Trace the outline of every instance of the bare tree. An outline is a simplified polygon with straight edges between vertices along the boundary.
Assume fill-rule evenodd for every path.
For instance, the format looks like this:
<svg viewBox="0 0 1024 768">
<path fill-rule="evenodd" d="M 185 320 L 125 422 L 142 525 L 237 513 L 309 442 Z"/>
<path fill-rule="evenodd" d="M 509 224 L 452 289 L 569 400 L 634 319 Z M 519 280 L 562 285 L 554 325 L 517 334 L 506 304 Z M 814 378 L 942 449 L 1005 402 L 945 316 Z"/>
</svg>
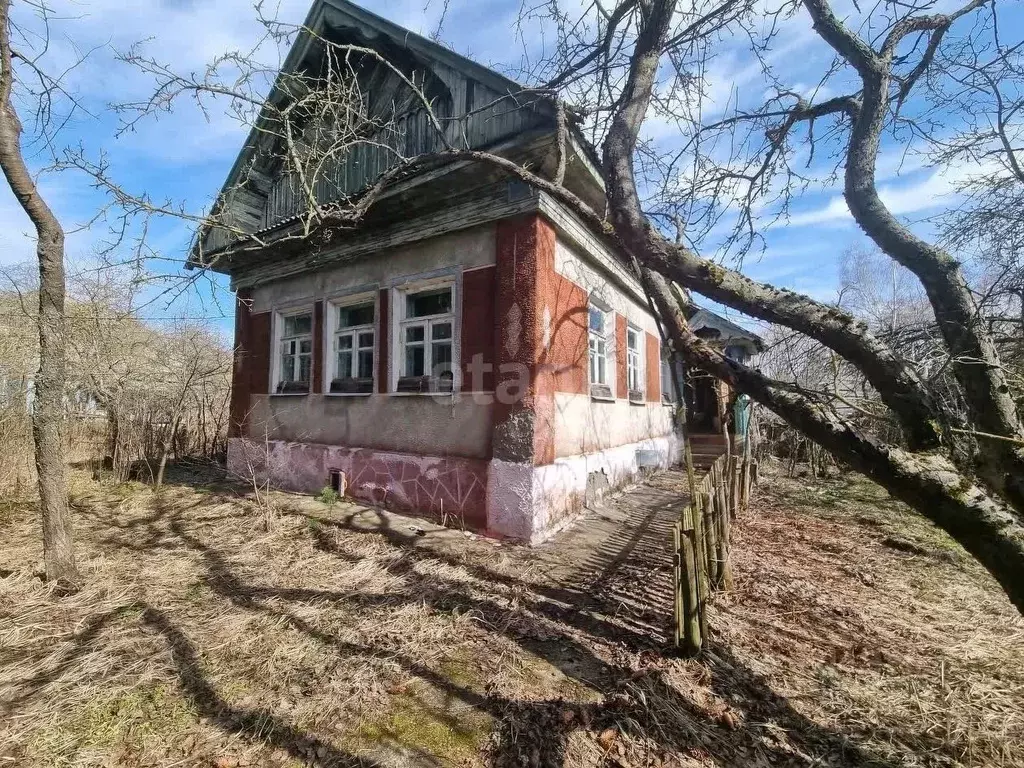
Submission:
<svg viewBox="0 0 1024 768">
<path fill-rule="evenodd" d="M 866 474 L 951 534 L 993 574 L 1018 608 L 1024 611 L 1024 436 L 1014 394 L 1015 383 L 1004 366 L 983 305 L 952 251 L 917 234 L 881 200 L 876 176 L 882 135 L 915 136 L 926 130 L 928 112 L 915 97 L 927 83 L 930 90 L 979 49 L 963 46 L 997 27 L 994 1 L 972 0 L 952 13 L 936 13 L 933 0 L 880 6 L 861 15 L 858 31 L 838 18 L 827 0 L 788 1 L 768 13 L 750 0 L 712 0 L 685 6 L 672 0 L 621 0 L 610 7 L 593 2 L 575 23 L 555 4 L 548 8 L 559 32 L 553 54 L 525 73 L 537 86 L 506 95 L 492 109 L 532 106 L 549 115 L 558 155 L 551 173 L 466 145 L 425 80 L 405 71 L 376 50 L 333 42 L 306 30 L 324 54 L 321 68 L 282 74 L 238 54 L 217 59 L 201 76 L 184 75 L 133 50 L 122 58 L 156 78 L 154 98 L 121 108 L 128 129 L 185 97 L 206 105 L 226 98 L 234 114 L 251 127 L 257 154 L 271 157 L 279 172 L 277 182 L 255 171 L 221 200 L 241 199 L 257 190 L 302 202 L 301 224 L 274 241 L 219 206 L 207 217 L 130 192 L 111 178 L 105 165 L 73 152 L 67 163 L 87 172 L 128 216 L 179 215 L 193 221 L 202 231 L 194 261 L 201 266 L 246 250 L 281 249 L 284 237 L 305 243 L 338 227 L 357 227 L 388 185 L 406 174 L 454 161 L 481 162 L 550 194 L 616 243 L 648 288 L 678 353 L 757 400 L 845 463 Z M 881 252 L 920 284 L 941 359 L 935 362 L 955 390 L 955 407 L 894 335 L 840 307 L 751 279 L 736 267 L 699 255 L 695 246 L 732 211 L 739 215 L 723 254 L 741 254 L 758 236 L 758 205 L 782 201 L 773 218 L 784 220 L 790 196 L 809 181 L 794 161 L 798 147 L 812 154 L 819 147 L 830 146 L 850 214 Z M 697 338 L 685 323 L 691 291 L 804 337 L 860 376 L 896 429 L 883 441 L 835 397 L 735 364 Z M 746 39 L 774 89 L 765 105 L 709 120 L 700 109 L 709 58 L 725 37 Z M 818 101 L 772 74 L 769 51 L 778 23 L 802 13 L 835 58 L 819 75 L 838 94 Z M 585 138 L 600 148 L 606 204 L 598 211 L 565 184 L 566 147 Z M 386 159 L 357 194 L 341 195 L 327 188 L 337 161 L 367 146 Z M 672 125 L 686 141 L 668 152 L 641 136 L 651 116 Z M 365 82 L 368 61 L 392 80 L 387 99 L 375 101 Z M 997 137 L 986 145 L 1012 166 L 1021 150 Z M 269 37 L 286 44 L 301 30 L 265 21 Z M 983 107 L 1008 124 L 1020 111 L 988 98 Z M 429 142 L 405 143 L 410 119 Z M 219 232 L 216 248 L 203 252 L 209 232 Z"/>
<path fill-rule="evenodd" d="M 32 411 L 33 432 L 43 534 L 46 579 L 65 588 L 73 588 L 81 581 L 74 554 L 67 496 L 67 470 L 64 439 L 64 407 L 66 360 L 64 310 L 65 298 L 64 249 L 65 234 L 60 222 L 44 199 L 26 164 L 21 145 L 22 124 L 14 105 L 15 59 L 21 60 L 29 70 L 39 73 L 32 60 L 12 47 L 11 0 L 0 0 L 0 166 L 11 189 L 36 230 L 39 278 L 38 301 L 39 365 L 34 381 Z M 60 85 L 39 74 L 43 89 L 49 91 L 57 90 Z"/>
</svg>

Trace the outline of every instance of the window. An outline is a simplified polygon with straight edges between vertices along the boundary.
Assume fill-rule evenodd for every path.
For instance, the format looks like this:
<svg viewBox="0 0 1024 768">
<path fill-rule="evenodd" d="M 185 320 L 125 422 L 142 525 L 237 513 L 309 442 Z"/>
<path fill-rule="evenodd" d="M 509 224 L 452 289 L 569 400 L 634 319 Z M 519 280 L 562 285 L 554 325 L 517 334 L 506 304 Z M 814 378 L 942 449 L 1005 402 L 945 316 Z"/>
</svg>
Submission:
<svg viewBox="0 0 1024 768">
<path fill-rule="evenodd" d="M 589 309 L 589 373 L 592 396 L 611 399 L 612 394 L 608 381 L 607 336 L 607 312 L 599 307 L 592 304 Z"/>
<path fill-rule="evenodd" d="M 310 389 L 312 354 L 312 314 L 308 312 L 280 316 L 279 356 L 278 361 L 277 381 L 275 393 L 282 394 L 308 393 Z"/>
<path fill-rule="evenodd" d="M 627 326 L 626 335 L 626 363 L 628 396 L 631 401 L 643 401 L 644 393 L 644 380 L 643 363 L 644 359 L 643 340 L 643 332 L 632 326 Z"/>
<path fill-rule="evenodd" d="M 404 299 L 401 303 L 402 317 L 399 327 L 400 362 L 398 392 L 453 392 L 456 363 L 454 351 L 454 286 L 448 285 L 404 292 Z"/>
<path fill-rule="evenodd" d="M 334 394 L 370 394 L 373 390 L 375 354 L 375 334 L 376 306 L 372 299 L 364 299 L 347 305 L 332 305 L 334 328 L 333 351 L 333 373 L 329 391 Z"/>
</svg>

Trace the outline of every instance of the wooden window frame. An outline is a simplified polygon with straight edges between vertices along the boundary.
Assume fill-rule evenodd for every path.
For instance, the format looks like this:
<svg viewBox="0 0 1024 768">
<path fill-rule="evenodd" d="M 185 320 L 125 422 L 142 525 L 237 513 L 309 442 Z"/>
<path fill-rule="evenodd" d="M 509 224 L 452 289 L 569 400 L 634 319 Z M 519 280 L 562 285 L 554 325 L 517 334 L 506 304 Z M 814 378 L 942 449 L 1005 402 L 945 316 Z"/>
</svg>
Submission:
<svg viewBox="0 0 1024 768">
<path fill-rule="evenodd" d="M 273 384 L 271 394 L 275 396 L 306 396 L 311 393 L 313 382 L 315 315 L 313 306 L 305 305 L 275 309 L 273 316 Z M 295 351 L 290 354 L 294 358 L 291 375 L 295 375 L 295 365 L 301 366 L 301 359 L 306 356 L 309 360 L 309 378 L 304 389 L 283 389 L 286 385 L 302 381 L 292 378 L 285 381 L 283 368 L 284 348 L 285 343 L 296 344 Z M 285 326 L 289 319 L 306 315 L 310 318 L 310 332 L 302 334 L 285 335 Z M 305 353 L 301 352 L 301 341 L 309 341 L 309 351 Z"/>
<path fill-rule="evenodd" d="M 609 319 L 612 318 L 612 324 L 614 329 L 614 315 L 608 307 L 591 297 L 588 306 L 588 361 L 587 370 L 590 395 L 593 399 L 604 400 L 614 400 L 614 394 L 609 382 L 611 370 L 608 351 L 609 343 Z M 594 330 L 592 321 L 594 312 L 600 313 L 602 321 L 600 331 Z M 596 372 L 601 370 L 602 366 L 597 364 L 598 359 L 603 362 L 603 377 L 594 376 Z"/>
<path fill-rule="evenodd" d="M 373 290 L 332 298 L 325 302 L 327 319 L 324 330 L 324 371 L 328 374 L 325 378 L 325 395 L 333 397 L 365 397 L 376 393 L 378 364 L 380 351 L 380 322 L 379 291 Z M 370 349 L 372 356 L 371 377 L 340 376 L 338 371 L 339 341 L 344 335 L 352 338 L 352 362 L 353 370 L 358 364 L 358 352 Z M 368 324 L 343 328 L 339 328 L 339 311 L 348 307 L 361 306 L 373 306 L 373 321 Z M 372 332 L 373 342 L 369 348 L 359 346 L 359 335 Z M 352 389 L 348 391 L 331 391 L 337 382 L 351 382 Z"/>
<path fill-rule="evenodd" d="M 399 395 L 453 395 L 461 386 L 460 364 L 461 324 L 460 302 L 461 286 L 457 275 L 449 274 L 438 278 L 412 280 L 392 288 L 392 348 L 394 352 L 391 368 L 391 393 Z M 411 318 L 407 316 L 407 298 L 412 295 L 442 290 L 446 288 L 451 292 L 451 306 L 449 312 Z M 406 333 L 408 328 L 423 327 L 423 342 L 413 342 L 417 346 L 422 344 L 424 351 L 424 376 L 407 376 L 405 371 L 407 343 Z M 435 375 L 433 355 L 435 342 L 446 342 L 451 346 L 450 379 Z M 434 327 L 450 325 L 451 331 L 447 339 L 433 339 Z"/>
</svg>

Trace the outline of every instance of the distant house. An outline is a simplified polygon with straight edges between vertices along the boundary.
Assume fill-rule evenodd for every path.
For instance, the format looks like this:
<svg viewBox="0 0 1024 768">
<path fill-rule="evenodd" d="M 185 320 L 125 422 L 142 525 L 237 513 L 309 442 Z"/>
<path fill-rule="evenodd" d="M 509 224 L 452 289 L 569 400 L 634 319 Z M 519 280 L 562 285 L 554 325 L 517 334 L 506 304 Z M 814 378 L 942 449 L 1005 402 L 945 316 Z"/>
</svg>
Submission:
<svg viewBox="0 0 1024 768">
<path fill-rule="evenodd" d="M 632 480 L 645 467 L 668 467 L 680 454 L 658 326 L 626 261 L 606 240 L 551 196 L 504 176 L 488 164 L 454 163 L 392 183 L 358 229 L 324 232 L 302 242 L 289 238 L 304 205 L 291 180 L 259 150 L 260 137 L 254 133 L 235 165 L 216 210 L 266 245 L 232 254 L 233 232 L 216 228 L 200 233 L 204 258 L 229 275 L 238 300 L 228 468 L 238 475 L 256 474 L 283 488 L 311 493 L 332 484 L 357 498 L 519 540 L 537 542 L 574 520 L 589 501 Z M 343 0 L 317 0 L 306 24 L 319 37 L 371 47 L 396 61 L 431 94 L 450 140 L 468 148 L 486 148 L 550 174 L 557 161 L 554 113 L 538 99 L 498 100 L 521 89 L 515 82 Z M 388 165 L 387 152 L 366 144 L 337 159 L 317 193 L 327 200 L 355 194 Z M 591 155 L 581 141 L 570 140 L 565 182 L 577 195 L 603 208 L 604 192 Z M 422 111 L 413 105 L 398 123 L 409 154 L 429 150 L 431 140 Z M 285 69 L 316 68 L 324 50 L 303 35 L 286 61 Z M 364 65 L 368 91 L 387 93 L 393 105 L 404 87 L 372 62 Z"/>
</svg>

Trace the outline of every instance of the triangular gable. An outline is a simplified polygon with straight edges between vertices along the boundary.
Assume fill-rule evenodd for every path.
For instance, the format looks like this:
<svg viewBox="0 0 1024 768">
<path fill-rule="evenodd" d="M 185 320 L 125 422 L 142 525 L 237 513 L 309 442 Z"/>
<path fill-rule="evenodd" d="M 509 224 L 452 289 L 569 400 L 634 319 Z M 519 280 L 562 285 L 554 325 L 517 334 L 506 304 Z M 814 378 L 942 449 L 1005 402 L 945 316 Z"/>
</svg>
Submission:
<svg viewBox="0 0 1024 768">
<path fill-rule="evenodd" d="M 403 28 L 346 0 L 315 0 L 304 23 L 283 64 L 279 77 L 267 99 L 270 104 L 284 97 L 281 86 L 283 76 L 297 72 L 309 55 L 317 37 L 330 29 L 356 29 L 371 40 L 385 38 L 391 46 L 410 52 L 417 58 L 435 65 L 443 72 L 457 73 L 481 86 L 478 101 L 496 98 L 521 91 L 522 85 L 439 44 Z M 229 212 L 232 223 L 241 229 L 254 232 L 260 228 L 253 211 L 259 207 L 259 193 L 250 194 L 239 188 L 242 183 L 253 180 L 250 171 L 263 132 L 260 127 L 269 119 L 266 110 L 246 139 L 215 201 L 213 213 Z M 200 243 L 208 234 L 205 229 L 198 234 Z M 206 242 L 204 250 L 217 250 Z"/>
</svg>

